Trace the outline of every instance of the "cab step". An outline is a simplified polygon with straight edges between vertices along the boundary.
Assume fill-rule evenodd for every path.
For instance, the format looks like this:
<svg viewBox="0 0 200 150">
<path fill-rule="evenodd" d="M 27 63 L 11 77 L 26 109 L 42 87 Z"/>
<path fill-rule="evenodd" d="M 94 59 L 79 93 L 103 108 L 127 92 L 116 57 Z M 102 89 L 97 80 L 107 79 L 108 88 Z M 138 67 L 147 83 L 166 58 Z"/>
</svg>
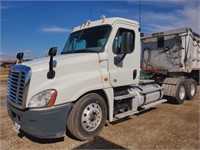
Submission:
<svg viewBox="0 0 200 150">
<path fill-rule="evenodd" d="M 131 111 L 126 111 L 126 112 L 115 115 L 115 118 L 120 119 L 131 115 L 139 113 L 138 111 L 134 110 L 129 110 Z"/>
<path fill-rule="evenodd" d="M 168 100 L 166 99 L 161 99 L 161 100 L 154 102 L 141 106 L 141 108 L 146 109 L 148 109 L 155 106 L 165 102 Z"/>
</svg>

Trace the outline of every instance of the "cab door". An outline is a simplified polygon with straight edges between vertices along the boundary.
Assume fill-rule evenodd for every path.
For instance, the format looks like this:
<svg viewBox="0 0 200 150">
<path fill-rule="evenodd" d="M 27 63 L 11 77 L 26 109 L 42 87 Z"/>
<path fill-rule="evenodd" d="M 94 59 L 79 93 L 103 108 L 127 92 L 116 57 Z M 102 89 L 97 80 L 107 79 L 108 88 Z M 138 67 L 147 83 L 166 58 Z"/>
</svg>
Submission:
<svg viewBox="0 0 200 150">
<path fill-rule="evenodd" d="M 137 25 L 132 24 L 123 22 L 123 23 L 118 22 L 113 25 L 113 29 L 111 35 L 110 34 L 110 39 L 108 47 L 108 57 L 109 55 L 108 64 L 108 69 L 110 76 L 110 82 L 113 87 L 116 87 L 129 85 L 138 83 L 139 78 L 140 64 L 140 39 Z M 131 41 L 127 42 L 127 43 L 131 44 L 131 50 L 128 54 L 124 54 L 122 51 L 122 47 L 123 35 L 126 33 L 131 34 Z"/>
</svg>

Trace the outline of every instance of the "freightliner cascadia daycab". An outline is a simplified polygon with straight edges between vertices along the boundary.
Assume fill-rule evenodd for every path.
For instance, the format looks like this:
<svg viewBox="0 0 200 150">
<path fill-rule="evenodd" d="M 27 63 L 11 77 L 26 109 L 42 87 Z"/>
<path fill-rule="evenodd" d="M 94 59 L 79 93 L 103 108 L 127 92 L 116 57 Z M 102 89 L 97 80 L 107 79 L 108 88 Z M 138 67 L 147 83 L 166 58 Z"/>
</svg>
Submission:
<svg viewBox="0 0 200 150">
<path fill-rule="evenodd" d="M 39 138 L 56 138 L 66 136 L 66 130 L 68 130 L 74 138 L 81 140 L 88 140 L 98 135 L 107 121 L 109 122 L 132 115 L 167 101 L 163 96 L 166 92 L 164 86 L 168 89 L 173 89 L 171 96 L 176 103 L 181 104 L 189 96 L 187 91 L 194 96 L 196 92 L 196 83 L 191 78 L 182 76 L 176 77 L 163 78 L 163 82 L 157 82 L 154 80 L 140 80 L 141 54 L 141 44 L 139 23 L 135 21 L 123 18 L 106 18 L 104 17 L 99 20 L 85 23 L 73 29 L 61 54 L 56 56 L 57 49 L 54 47 L 49 50 L 49 57 L 34 60 L 27 62 L 22 62 L 23 53 L 19 53 L 17 57 L 21 63 L 12 66 L 9 71 L 7 97 L 7 106 L 9 115 L 13 122 L 15 129 Z M 186 88 L 185 82 L 192 80 L 190 86 Z"/>
</svg>

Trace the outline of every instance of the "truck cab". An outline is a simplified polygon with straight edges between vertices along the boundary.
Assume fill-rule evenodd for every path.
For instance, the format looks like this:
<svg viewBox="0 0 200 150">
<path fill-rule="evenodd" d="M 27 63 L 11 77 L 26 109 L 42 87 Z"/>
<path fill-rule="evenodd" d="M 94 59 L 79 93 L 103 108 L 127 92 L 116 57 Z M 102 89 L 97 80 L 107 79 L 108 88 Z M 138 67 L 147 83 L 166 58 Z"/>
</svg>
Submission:
<svg viewBox="0 0 200 150">
<path fill-rule="evenodd" d="M 13 122 L 16 130 L 22 131 L 39 138 L 55 138 L 65 136 L 67 129 L 76 139 L 83 140 L 87 140 L 98 135 L 104 126 L 106 121 L 112 122 L 113 120 L 122 118 L 137 113 L 141 110 L 146 109 L 166 101 L 163 97 L 163 88 L 151 81 L 147 83 L 140 80 L 140 35 L 138 22 L 132 20 L 121 18 L 106 18 L 104 17 L 96 21 L 89 21 L 81 25 L 74 28 L 71 33 L 61 54 L 56 56 L 56 48 L 52 48 L 49 52 L 50 59 L 48 57 L 18 64 L 10 68 L 8 80 L 7 105 L 9 115 Z"/>
</svg>

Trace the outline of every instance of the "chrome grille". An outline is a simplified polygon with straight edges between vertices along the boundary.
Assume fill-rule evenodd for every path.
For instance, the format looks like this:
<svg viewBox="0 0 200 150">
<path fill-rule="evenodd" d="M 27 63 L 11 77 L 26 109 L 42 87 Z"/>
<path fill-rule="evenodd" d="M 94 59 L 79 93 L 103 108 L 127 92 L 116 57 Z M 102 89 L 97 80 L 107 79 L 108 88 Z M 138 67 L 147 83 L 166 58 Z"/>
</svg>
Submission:
<svg viewBox="0 0 200 150">
<path fill-rule="evenodd" d="M 16 107 L 21 108 L 21 109 L 25 108 L 25 102 L 27 94 L 27 89 L 29 84 L 30 76 L 30 68 L 26 66 L 20 65 L 16 65 L 12 67 L 11 67 L 9 71 L 8 79 L 7 94 L 7 98 L 8 102 L 15 106 Z"/>
</svg>

